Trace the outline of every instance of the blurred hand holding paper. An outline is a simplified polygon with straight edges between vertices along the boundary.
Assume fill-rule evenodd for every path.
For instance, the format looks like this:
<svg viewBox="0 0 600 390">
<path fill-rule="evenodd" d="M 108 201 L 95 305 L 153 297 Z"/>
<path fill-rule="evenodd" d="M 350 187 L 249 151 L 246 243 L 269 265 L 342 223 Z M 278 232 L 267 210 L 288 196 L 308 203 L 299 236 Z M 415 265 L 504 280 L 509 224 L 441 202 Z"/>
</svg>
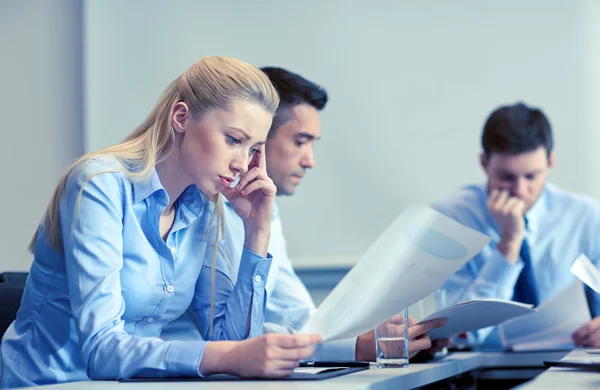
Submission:
<svg viewBox="0 0 600 390">
<path fill-rule="evenodd" d="M 600 270 L 582 253 L 575 261 L 570 270 L 570 271 L 588 286 L 596 292 L 600 294 Z"/>
<path fill-rule="evenodd" d="M 370 330 L 412 304 L 438 289 L 447 278 L 481 250 L 491 240 L 487 236 L 468 228 L 428 207 L 420 206 L 412 206 L 399 215 L 333 290 L 303 328 L 300 333 L 316 333 L 321 335 L 324 340 L 335 340 L 357 336 Z"/>
</svg>

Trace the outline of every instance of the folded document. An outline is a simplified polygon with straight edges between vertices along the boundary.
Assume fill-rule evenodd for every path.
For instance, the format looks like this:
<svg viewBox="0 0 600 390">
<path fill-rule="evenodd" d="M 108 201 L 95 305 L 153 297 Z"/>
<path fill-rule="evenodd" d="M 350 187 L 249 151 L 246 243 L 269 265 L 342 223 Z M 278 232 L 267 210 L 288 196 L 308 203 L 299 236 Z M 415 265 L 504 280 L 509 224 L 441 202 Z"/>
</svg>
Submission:
<svg viewBox="0 0 600 390">
<path fill-rule="evenodd" d="M 441 310 L 425 318 L 421 322 L 438 318 L 447 318 L 446 326 L 433 330 L 428 333 L 432 339 L 448 338 L 457 334 L 497 325 L 501 342 L 504 348 L 517 351 L 530 350 L 544 350 L 573 349 L 572 334 L 591 320 L 584 289 L 582 284 L 578 279 L 569 285 L 549 300 L 534 308 L 529 305 L 511 301 L 494 299 L 484 299 L 461 302 Z M 597 292 L 600 292 L 600 271 L 582 254 L 575 262 L 570 271 Z"/>
<path fill-rule="evenodd" d="M 428 332 L 431 339 L 437 339 L 448 338 L 464 332 L 472 331 L 491 326 L 497 325 L 505 321 L 534 312 L 531 305 L 511 301 L 495 299 L 480 299 L 468 301 L 458 303 L 438 311 L 432 314 L 421 321 L 422 322 L 439 318 L 447 318 L 446 324 L 442 327 Z"/>
<path fill-rule="evenodd" d="M 578 279 L 547 301 L 537 307 L 535 312 L 504 323 L 499 326 L 499 332 L 503 347 L 514 351 L 572 349 L 574 345 L 572 339 L 573 333 L 591 320 L 583 285 Z"/>
</svg>

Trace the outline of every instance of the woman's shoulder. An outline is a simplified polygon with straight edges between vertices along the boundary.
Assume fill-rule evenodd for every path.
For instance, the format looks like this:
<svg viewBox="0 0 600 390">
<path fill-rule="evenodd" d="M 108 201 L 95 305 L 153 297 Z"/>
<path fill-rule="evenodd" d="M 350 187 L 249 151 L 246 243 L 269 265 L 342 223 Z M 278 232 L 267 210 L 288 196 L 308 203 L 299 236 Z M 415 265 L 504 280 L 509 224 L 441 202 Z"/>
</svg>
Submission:
<svg viewBox="0 0 600 390">
<path fill-rule="evenodd" d="M 119 179 L 126 179 L 125 170 L 124 166 L 119 161 L 117 158 L 111 155 L 104 156 L 100 156 L 88 158 L 77 163 L 73 168 L 69 175 L 69 180 L 77 179 L 78 180 L 88 180 L 101 174 L 109 174 L 107 175 Z"/>
<path fill-rule="evenodd" d="M 115 157 L 110 155 L 106 156 L 94 157 L 79 162 L 73 168 L 69 174 L 65 184 L 65 188 L 67 192 L 75 191 L 79 192 L 84 190 L 89 191 L 100 191 L 109 193 L 122 194 L 128 186 L 129 180 L 126 175 L 123 167 Z"/>
</svg>

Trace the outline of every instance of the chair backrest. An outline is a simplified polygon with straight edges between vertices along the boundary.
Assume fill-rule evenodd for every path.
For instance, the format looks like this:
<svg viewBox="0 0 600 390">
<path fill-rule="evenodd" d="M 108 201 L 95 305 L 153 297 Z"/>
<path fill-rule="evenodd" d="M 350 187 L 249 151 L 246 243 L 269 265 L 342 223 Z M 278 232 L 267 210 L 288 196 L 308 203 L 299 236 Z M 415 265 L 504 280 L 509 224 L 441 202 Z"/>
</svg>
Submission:
<svg viewBox="0 0 600 390">
<path fill-rule="evenodd" d="M 17 312 L 20 306 L 28 273 L 24 272 L 7 272 L 0 274 L 0 340 L 6 330 L 9 326 L 16 318 Z"/>
<path fill-rule="evenodd" d="M 26 280 L 28 276 L 28 272 L 3 272 L 5 273 L 0 273 L 0 284 L 15 284 L 24 286 L 26 282 Z"/>
</svg>

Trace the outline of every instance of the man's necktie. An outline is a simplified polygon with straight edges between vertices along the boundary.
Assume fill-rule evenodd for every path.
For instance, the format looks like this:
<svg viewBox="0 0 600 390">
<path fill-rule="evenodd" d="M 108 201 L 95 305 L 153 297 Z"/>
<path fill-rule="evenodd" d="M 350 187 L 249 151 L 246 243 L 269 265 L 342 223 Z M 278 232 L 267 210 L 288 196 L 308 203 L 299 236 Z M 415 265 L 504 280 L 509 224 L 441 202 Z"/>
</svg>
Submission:
<svg viewBox="0 0 600 390">
<path fill-rule="evenodd" d="M 513 300 L 524 303 L 532 304 L 536 307 L 538 303 L 537 290 L 532 268 L 530 250 L 527 239 L 524 239 L 520 251 L 520 256 L 524 264 L 524 267 L 521 272 L 515 286 Z M 526 221 L 525 220 L 527 226 L 527 219 Z"/>
</svg>

